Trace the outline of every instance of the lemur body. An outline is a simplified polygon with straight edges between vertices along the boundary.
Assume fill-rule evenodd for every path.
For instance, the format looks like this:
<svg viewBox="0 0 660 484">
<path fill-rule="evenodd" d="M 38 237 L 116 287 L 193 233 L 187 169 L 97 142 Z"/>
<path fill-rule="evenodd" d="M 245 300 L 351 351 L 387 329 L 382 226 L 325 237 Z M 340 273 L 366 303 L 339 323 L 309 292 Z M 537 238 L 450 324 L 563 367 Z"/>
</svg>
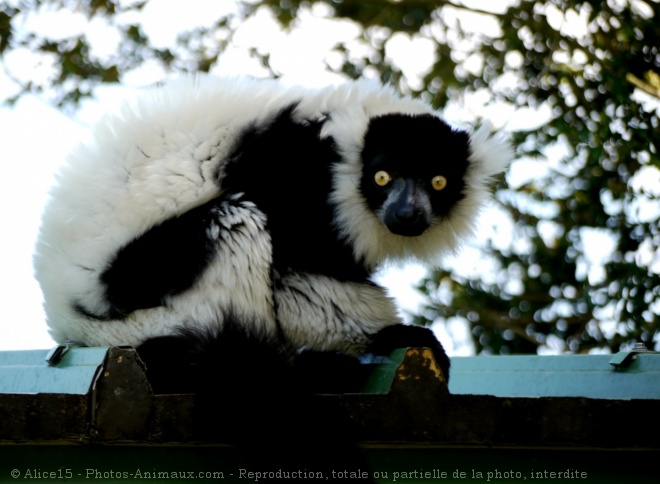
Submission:
<svg viewBox="0 0 660 484">
<path fill-rule="evenodd" d="M 315 90 L 285 87 L 274 81 L 201 77 L 182 80 L 148 93 L 138 105 L 98 124 L 92 143 L 79 147 L 62 170 L 45 211 L 35 258 L 36 275 L 44 292 L 48 324 L 56 341 L 71 340 L 89 345 L 141 345 L 154 339 L 194 333 L 220 338 L 230 324 L 248 337 L 282 348 L 289 355 L 302 349 L 360 355 L 377 340 L 396 339 L 399 345 L 432 344 L 446 373 L 450 363 L 430 331 L 402 326 L 393 300 L 371 279 L 376 268 L 389 261 L 416 259 L 427 261 L 455 249 L 472 232 L 478 210 L 489 197 L 491 178 L 504 170 L 510 159 L 509 147 L 483 130 L 471 133 L 451 128 L 426 104 L 372 82 L 361 81 Z"/>
</svg>

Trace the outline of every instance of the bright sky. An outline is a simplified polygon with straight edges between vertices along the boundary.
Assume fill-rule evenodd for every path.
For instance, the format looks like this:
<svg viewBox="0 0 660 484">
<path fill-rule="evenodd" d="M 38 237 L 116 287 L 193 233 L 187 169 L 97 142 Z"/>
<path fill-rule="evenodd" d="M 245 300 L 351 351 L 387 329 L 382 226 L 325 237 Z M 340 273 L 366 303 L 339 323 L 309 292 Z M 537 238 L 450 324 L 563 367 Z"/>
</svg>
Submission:
<svg viewBox="0 0 660 484">
<path fill-rule="evenodd" d="M 0 132 L 4 140 L 0 144 L 0 162 L 3 168 L 3 174 L 0 178 L 0 220 L 4 228 L 0 253 L 0 349 L 47 348 L 53 345 L 46 332 L 39 288 L 32 275 L 31 259 L 41 211 L 46 200 L 46 193 L 51 184 L 56 167 L 84 130 L 73 122 L 34 97 L 29 97 L 20 101 L 14 110 L 0 109 Z"/>
</svg>

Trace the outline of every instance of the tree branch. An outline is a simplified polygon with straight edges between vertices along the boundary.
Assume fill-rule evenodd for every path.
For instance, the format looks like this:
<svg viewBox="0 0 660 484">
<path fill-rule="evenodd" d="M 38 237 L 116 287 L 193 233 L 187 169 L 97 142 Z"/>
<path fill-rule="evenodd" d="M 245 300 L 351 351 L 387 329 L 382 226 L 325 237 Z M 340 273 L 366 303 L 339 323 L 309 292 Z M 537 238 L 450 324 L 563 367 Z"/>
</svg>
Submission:
<svg viewBox="0 0 660 484">
<path fill-rule="evenodd" d="M 660 87 L 656 87 L 654 82 L 648 83 L 640 79 L 633 74 L 629 72 L 626 76 L 626 80 L 633 85 L 644 92 L 656 98 L 660 99 Z M 656 79 L 660 80 L 660 76 L 654 72 L 650 71 L 649 70 L 648 75 L 652 81 Z"/>
</svg>

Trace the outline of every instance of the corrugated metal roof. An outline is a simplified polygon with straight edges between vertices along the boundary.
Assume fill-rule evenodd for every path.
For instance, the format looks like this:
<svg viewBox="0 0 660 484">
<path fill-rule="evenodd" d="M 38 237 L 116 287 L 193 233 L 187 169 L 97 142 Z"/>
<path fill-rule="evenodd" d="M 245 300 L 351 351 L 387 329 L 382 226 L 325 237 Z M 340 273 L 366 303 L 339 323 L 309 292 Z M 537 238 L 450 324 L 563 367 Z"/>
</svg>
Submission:
<svg viewBox="0 0 660 484">
<path fill-rule="evenodd" d="M 84 395 L 88 393 L 95 376 L 102 365 L 108 351 L 108 347 L 77 347 L 64 352 L 59 360 L 52 365 L 48 362 L 47 357 L 52 350 L 32 350 L 0 352 L 0 394 L 26 394 L 49 393 Z"/>
</svg>

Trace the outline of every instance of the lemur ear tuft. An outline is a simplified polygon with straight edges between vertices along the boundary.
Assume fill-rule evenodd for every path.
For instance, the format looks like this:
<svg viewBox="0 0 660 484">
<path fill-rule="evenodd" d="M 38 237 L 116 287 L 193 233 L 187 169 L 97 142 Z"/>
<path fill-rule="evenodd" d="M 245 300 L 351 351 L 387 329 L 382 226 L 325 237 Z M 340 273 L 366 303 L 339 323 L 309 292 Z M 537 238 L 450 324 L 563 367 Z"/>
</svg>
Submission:
<svg viewBox="0 0 660 484">
<path fill-rule="evenodd" d="M 469 159 L 471 163 L 472 167 L 468 176 L 471 182 L 481 185 L 486 185 L 490 183 L 494 177 L 504 172 L 507 168 L 513 159 L 514 153 L 513 149 L 509 141 L 505 139 L 503 135 L 499 133 L 494 134 L 489 125 L 483 125 L 470 135 L 469 145 L 470 149 Z"/>
</svg>

